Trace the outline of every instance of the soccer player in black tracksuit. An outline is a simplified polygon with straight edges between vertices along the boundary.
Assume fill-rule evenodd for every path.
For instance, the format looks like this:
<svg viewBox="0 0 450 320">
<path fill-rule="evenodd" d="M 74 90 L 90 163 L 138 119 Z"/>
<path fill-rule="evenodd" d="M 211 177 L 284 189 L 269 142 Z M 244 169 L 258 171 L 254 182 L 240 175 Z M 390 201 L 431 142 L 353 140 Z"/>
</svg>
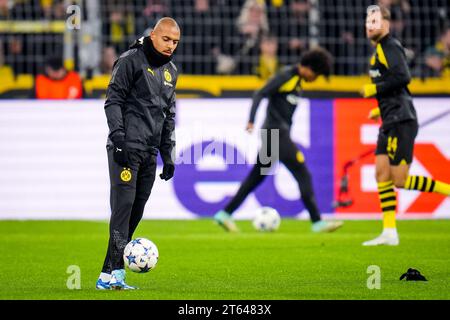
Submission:
<svg viewBox="0 0 450 320">
<path fill-rule="evenodd" d="M 382 122 L 378 137 L 376 152 L 376 177 L 381 208 L 383 215 L 383 233 L 378 237 L 362 244 L 366 246 L 385 245 L 399 245 L 399 240 L 396 228 L 396 220 L 395 216 L 397 203 L 394 187 L 421 191 L 438 193 L 448 196 L 450 195 L 450 185 L 426 177 L 409 175 L 409 170 L 413 157 L 413 150 L 415 138 L 418 132 L 418 125 L 416 113 L 410 93 L 407 87 L 411 79 L 404 49 L 400 43 L 389 34 L 390 13 L 387 8 L 376 6 L 370 6 L 367 11 L 366 28 L 367 36 L 376 48 L 370 62 L 370 75 L 373 83 L 365 85 L 361 93 L 365 97 L 371 97 L 375 96 L 378 102 L 378 108 L 371 111 L 369 117 L 375 120 L 381 116 Z"/>
<path fill-rule="evenodd" d="M 172 155 L 175 143 L 174 133 L 175 121 L 175 87 L 177 79 L 177 69 L 171 61 L 171 57 L 180 39 L 180 30 L 174 19 L 162 18 L 155 26 L 149 37 L 144 37 L 136 41 L 115 63 L 107 92 L 105 111 L 110 132 L 108 138 L 107 149 L 111 189 L 110 194 L 111 215 L 110 222 L 110 235 L 107 253 L 101 273 L 97 283 L 97 289 L 136 289 L 125 284 L 125 274 L 123 256 L 125 246 L 131 240 L 133 233 L 142 217 L 145 205 L 148 199 L 154 182 L 158 151 L 160 152 L 164 165 L 161 179 L 170 180 L 174 173 L 174 163 Z"/>
<path fill-rule="evenodd" d="M 342 225 L 342 222 L 327 222 L 321 220 L 320 213 L 316 203 L 310 174 L 306 166 L 304 157 L 290 137 L 290 130 L 292 123 L 292 117 L 297 105 L 301 81 L 312 82 L 320 75 L 326 75 L 330 73 L 332 60 L 330 54 L 322 49 L 314 49 L 304 54 L 301 59 L 300 64 L 286 67 L 277 74 L 260 90 L 254 94 L 247 131 L 251 132 L 253 129 L 256 112 L 261 100 L 266 96 L 269 100 L 266 118 L 262 129 L 262 147 L 258 153 L 257 162 L 241 185 L 237 193 L 224 209 L 216 213 L 214 217 L 215 221 L 227 231 L 235 232 L 239 230 L 230 215 L 240 206 L 248 195 L 263 181 L 269 170 L 277 161 L 281 161 L 293 175 L 299 186 L 301 197 L 313 223 L 312 229 L 314 232 L 333 231 Z"/>
</svg>

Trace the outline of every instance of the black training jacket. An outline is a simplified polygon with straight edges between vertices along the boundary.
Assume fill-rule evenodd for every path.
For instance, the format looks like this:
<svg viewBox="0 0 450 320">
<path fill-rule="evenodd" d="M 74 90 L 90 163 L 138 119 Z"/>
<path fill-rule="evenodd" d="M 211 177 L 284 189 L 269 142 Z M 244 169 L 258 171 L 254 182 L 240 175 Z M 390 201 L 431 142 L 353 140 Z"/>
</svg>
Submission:
<svg viewBox="0 0 450 320">
<path fill-rule="evenodd" d="M 381 39 L 377 45 L 375 52 L 371 58 L 369 75 L 376 86 L 376 96 L 379 106 L 383 123 L 385 127 L 393 123 L 412 119 L 417 120 L 416 112 L 412 102 L 412 98 L 407 86 L 410 82 L 411 78 L 404 49 L 398 40 L 389 35 Z"/>
<path fill-rule="evenodd" d="M 105 105 L 105 111 L 110 132 L 108 142 L 125 139 L 127 147 L 151 152 L 157 154 L 159 149 L 164 162 L 172 162 L 171 153 L 175 145 L 175 89 L 177 78 L 177 69 L 170 59 L 156 51 L 149 37 L 145 37 L 138 40 L 115 62 L 110 82 L 107 91 Z"/>
<path fill-rule="evenodd" d="M 284 129 L 289 130 L 292 124 L 292 117 L 297 106 L 300 89 L 300 78 L 298 74 L 298 65 L 285 67 L 268 81 L 263 88 L 262 88 L 254 93 L 250 115 L 249 122 L 254 123 L 258 106 L 263 98 L 269 98 L 266 117 L 263 128 Z"/>
</svg>

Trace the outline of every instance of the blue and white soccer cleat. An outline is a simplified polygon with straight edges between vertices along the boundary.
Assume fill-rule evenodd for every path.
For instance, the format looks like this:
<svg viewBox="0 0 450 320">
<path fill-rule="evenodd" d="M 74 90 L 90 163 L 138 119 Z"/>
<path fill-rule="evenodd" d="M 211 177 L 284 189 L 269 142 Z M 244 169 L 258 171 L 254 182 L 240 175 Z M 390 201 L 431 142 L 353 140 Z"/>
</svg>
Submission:
<svg viewBox="0 0 450 320">
<path fill-rule="evenodd" d="M 219 225 L 229 232 L 239 232 L 239 230 L 237 227 L 230 214 L 223 210 L 219 210 L 214 216 L 214 221 Z"/>
<path fill-rule="evenodd" d="M 125 283 L 125 270 L 123 269 L 119 269 L 117 270 L 113 270 L 111 274 L 111 280 L 109 285 L 110 285 L 111 290 L 134 290 L 139 288 L 131 286 L 130 286 Z"/>
<path fill-rule="evenodd" d="M 98 279 L 96 285 L 96 289 L 99 290 L 109 290 L 111 289 L 110 284 L 110 282 L 105 282 L 100 279 Z"/>
</svg>

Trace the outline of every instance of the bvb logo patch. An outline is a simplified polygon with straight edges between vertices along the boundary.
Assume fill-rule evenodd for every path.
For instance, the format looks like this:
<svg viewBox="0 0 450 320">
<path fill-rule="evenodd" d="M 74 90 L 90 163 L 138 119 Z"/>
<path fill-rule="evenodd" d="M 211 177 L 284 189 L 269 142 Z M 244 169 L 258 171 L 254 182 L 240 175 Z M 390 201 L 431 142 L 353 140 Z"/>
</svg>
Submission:
<svg viewBox="0 0 450 320">
<path fill-rule="evenodd" d="M 130 170 L 128 169 L 123 169 L 123 170 L 120 175 L 121 180 L 125 182 L 129 182 L 132 178 L 132 175 Z"/>
<path fill-rule="evenodd" d="M 165 79 L 167 82 L 171 82 L 172 81 L 172 77 L 170 73 L 167 69 L 165 69 L 164 74 Z"/>
</svg>

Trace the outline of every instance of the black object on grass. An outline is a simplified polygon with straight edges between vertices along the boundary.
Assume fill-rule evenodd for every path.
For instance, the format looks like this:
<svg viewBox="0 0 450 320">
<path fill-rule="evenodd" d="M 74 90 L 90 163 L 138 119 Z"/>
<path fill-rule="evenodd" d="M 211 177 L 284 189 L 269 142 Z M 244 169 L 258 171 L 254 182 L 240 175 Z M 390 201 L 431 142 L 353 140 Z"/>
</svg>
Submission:
<svg viewBox="0 0 450 320">
<path fill-rule="evenodd" d="M 400 278 L 400 280 L 406 279 L 408 281 L 428 281 L 418 270 L 411 268 L 409 268 L 406 273 L 403 274 Z"/>
</svg>

